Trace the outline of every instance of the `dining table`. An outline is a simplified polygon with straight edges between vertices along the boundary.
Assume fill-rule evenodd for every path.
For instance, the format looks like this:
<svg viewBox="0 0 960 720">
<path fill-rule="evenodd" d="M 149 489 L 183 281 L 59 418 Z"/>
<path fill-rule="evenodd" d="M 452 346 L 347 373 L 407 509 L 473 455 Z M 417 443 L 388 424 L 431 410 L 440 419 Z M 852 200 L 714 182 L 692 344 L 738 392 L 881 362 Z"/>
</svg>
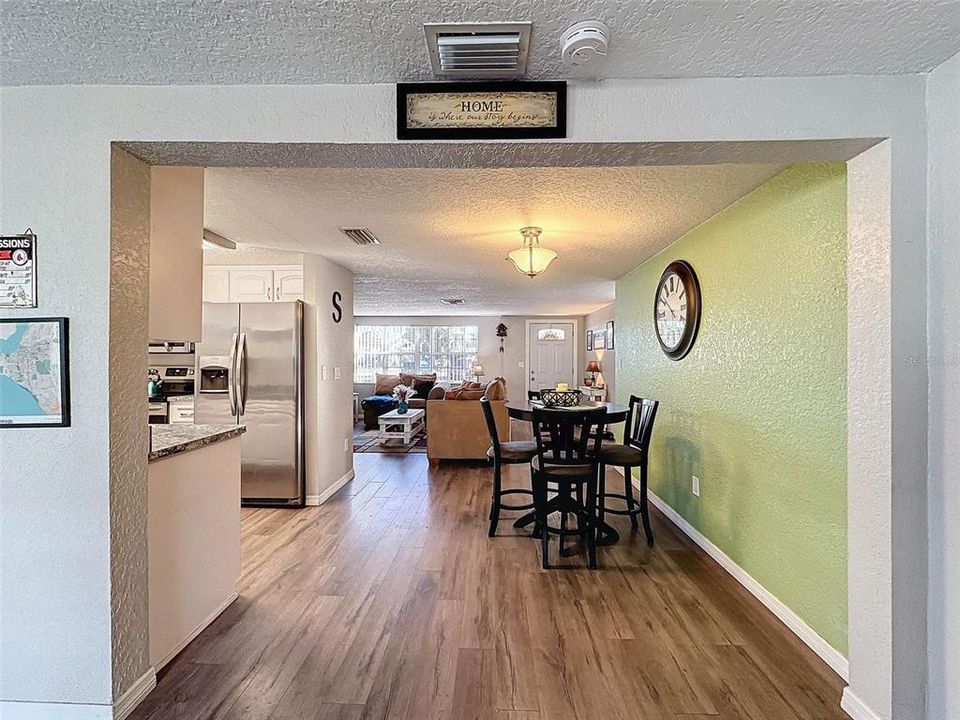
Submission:
<svg viewBox="0 0 960 720">
<path fill-rule="evenodd" d="M 616 424 L 625 422 L 629 410 L 629 406 L 611 402 L 584 401 L 575 407 L 568 408 L 556 407 L 551 409 L 572 411 L 583 410 L 591 410 L 601 407 L 605 407 L 607 412 L 605 424 Z M 532 422 L 534 409 L 545 407 L 537 401 L 523 400 L 508 400 L 505 404 L 508 416 L 513 419 L 521 421 Z M 598 545 L 612 545 L 619 541 L 620 535 L 616 528 L 604 521 L 601 525 L 601 532 L 597 542 Z M 514 527 L 522 528 L 535 522 L 534 512 L 529 512 L 514 522 Z"/>
</svg>

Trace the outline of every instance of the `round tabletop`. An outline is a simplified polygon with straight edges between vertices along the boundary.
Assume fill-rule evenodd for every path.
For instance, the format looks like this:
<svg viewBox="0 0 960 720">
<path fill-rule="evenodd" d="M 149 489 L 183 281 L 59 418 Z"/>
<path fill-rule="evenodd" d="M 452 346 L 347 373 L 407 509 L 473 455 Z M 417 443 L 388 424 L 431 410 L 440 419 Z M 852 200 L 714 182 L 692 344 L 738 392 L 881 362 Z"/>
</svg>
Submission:
<svg viewBox="0 0 960 720">
<path fill-rule="evenodd" d="M 585 401 L 578 407 L 585 408 L 594 408 L 605 407 L 607 411 L 606 423 L 619 423 L 625 421 L 629 408 L 625 405 L 608 402 L 589 402 Z M 516 401 L 507 401 L 505 405 L 509 417 L 520 420 L 533 421 L 533 405 L 527 400 L 520 400 Z"/>
</svg>

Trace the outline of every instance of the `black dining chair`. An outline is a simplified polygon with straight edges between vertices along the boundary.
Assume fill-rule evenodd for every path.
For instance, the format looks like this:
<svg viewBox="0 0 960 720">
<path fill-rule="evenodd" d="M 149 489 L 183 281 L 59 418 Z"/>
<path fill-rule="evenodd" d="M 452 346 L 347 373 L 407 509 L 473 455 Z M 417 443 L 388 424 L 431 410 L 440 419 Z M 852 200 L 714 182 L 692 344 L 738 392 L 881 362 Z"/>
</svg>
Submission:
<svg viewBox="0 0 960 720">
<path fill-rule="evenodd" d="M 659 402 L 631 395 L 624 431 L 623 443 L 604 443 L 598 452 L 600 461 L 598 498 L 599 518 L 602 523 L 606 513 L 630 517 L 632 529 L 638 530 L 637 515 L 641 517 L 648 545 L 653 547 L 654 539 L 649 518 L 647 492 L 647 469 L 650 441 Z M 624 493 L 606 492 L 605 470 L 608 465 L 624 468 Z M 640 468 L 640 500 L 633 498 L 632 468 Z M 607 498 L 622 500 L 626 503 L 626 509 L 615 509 L 607 506 Z"/>
<path fill-rule="evenodd" d="M 597 429 L 606 422 L 606 407 L 583 411 L 560 410 L 534 407 L 533 412 L 533 428 L 536 444 L 536 454 L 531 463 L 532 470 L 534 510 L 542 547 L 542 568 L 549 569 L 549 538 L 551 534 L 558 536 L 562 554 L 564 538 L 576 534 L 586 539 L 589 569 L 597 569 L 596 547 L 598 530 L 597 505 L 597 483 L 601 442 Z M 548 516 L 553 512 L 560 512 L 562 519 L 559 527 L 549 527 Z M 577 522 L 577 530 L 566 530 L 566 517 L 569 513 Z M 555 490 L 555 496 L 548 500 L 548 490 Z"/>
<path fill-rule="evenodd" d="M 492 446 L 487 450 L 487 457 L 494 465 L 493 491 L 488 536 L 493 537 L 496 533 L 501 510 L 529 510 L 533 508 L 532 502 L 521 505 L 506 504 L 503 499 L 509 495 L 525 495 L 532 498 L 532 489 L 502 489 L 502 465 L 507 464 L 520 464 L 529 463 L 536 454 L 537 449 L 535 441 L 511 441 L 501 442 L 490 400 L 485 395 L 480 401 Z"/>
</svg>

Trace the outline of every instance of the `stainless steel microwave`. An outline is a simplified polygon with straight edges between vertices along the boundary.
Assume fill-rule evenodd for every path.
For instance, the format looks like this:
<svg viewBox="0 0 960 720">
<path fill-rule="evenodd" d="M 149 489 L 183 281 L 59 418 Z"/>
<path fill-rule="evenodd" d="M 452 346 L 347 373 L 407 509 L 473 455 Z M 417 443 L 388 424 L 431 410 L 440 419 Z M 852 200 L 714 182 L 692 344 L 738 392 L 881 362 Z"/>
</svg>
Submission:
<svg viewBox="0 0 960 720">
<path fill-rule="evenodd" d="M 194 345 L 192 342 L 176 341 L 167 341 L 151 340 L 149 343 L 148 352 L 151 354 L 194 353 Z"/>
</svg>

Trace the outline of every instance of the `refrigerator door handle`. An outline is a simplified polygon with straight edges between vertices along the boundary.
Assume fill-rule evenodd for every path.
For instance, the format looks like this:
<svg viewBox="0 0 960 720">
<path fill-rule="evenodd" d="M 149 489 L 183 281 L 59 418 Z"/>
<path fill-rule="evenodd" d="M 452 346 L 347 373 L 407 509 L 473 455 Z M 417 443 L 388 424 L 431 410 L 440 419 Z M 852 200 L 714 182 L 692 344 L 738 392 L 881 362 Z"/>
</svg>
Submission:
<svg viewBox="0 0 960 720">
<path fill-rule="evenodd" d="M 240 417 L 245 413 L 246 395 L 246 333 L 240 332 L 237 343 L 238 351 L 236 365 L 237 372 L 236 376 L 238 407 Z"/>
<path fill-rule="evenodd" d="M 228 388 L 229 403 L 231 415 L 236 416 L 238 407 L 237 404 L 236 381 L 236 370 L 238 334 L 234 333 L 232 336 L 228 371 L 229 375 L 227 384 Z"/>
</svg>

